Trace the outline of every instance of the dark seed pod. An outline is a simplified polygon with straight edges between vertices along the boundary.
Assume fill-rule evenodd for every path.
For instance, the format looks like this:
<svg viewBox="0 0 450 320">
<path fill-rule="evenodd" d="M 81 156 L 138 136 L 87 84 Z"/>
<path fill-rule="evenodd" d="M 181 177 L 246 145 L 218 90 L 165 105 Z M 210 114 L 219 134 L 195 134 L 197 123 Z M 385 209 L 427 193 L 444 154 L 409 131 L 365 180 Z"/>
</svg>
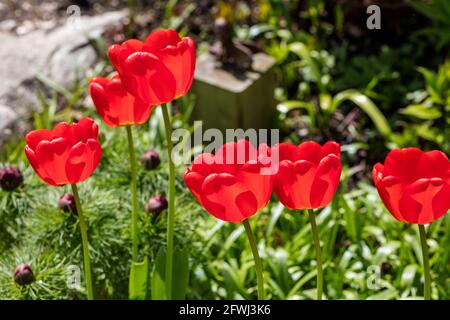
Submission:
<svg viewBox="0 0 450 320">
<path fill-rule="evenodd" d="M 146 207 L 146 211 L 147 213 L 151 213 L 155 215 L 159 215 L 160 213 L 168 208 L 168 203 L 165 197 L 160 195 L 158 195 L 151 197 L 148 201 Z"/>
<path fill-rule="evenodd" d="M 151 149 L 149 149 L 141 156 L 140 160 L 143 166 L 148 170 L 152 170 L 158 167 L 160 163 L 160 159 L 159 155 L 155 150 Z"/>
<path fill-rule="evenodd" d="M 22 184 L 23 180 L 23 176 L 19 169 L 15 167 L 7 167 L 0 169 L 0 185 L 3 190 L 8 191 L 12 191 L 19 187 Z"/>
<path fill-rule="evenodd" d="M 387 262 L 383 262 L 381 266 L 381 270 L 382 274 L 390 274 L 392 271 L 392 266 L 389 262 L 385 261 Z"/>
<path fill-rule="evenodd" d="M 70 212 L 75 215 L 77 215 L 77 211 L 75 199 L 73 195 L 69 193 L 65 193 L 67 194 L 62 195 L 58 201 L 57 208 L 66 212 Z"/>
<path fill-rule="evenodd" d="M 19 285 L 28 285 L 34 282 L 35 280 L 33 273 L 30 267 L 26 264 L 20 264 L 16 269 L 13 277 L 15 282 Z"/>
</svg>

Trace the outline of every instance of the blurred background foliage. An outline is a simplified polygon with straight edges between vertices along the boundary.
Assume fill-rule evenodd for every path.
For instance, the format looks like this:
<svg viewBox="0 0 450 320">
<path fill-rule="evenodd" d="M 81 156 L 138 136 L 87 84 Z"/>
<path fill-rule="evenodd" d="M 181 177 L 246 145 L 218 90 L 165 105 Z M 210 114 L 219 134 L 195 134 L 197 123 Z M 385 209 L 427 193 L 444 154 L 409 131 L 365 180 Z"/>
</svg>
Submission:
<svg viewBox="0 0 450 320">
<path fill-rule="evenodd" d="M 450 155 L 450 63 L 447 56 L 450 43 L 450 2 L 446 0 L 412 1 L 306 0 L 190 1 L 180 0 L 158 1 L 103 1 L 77 0 L 69 3 L 79 5 L 91 14 L 119 8 L 129 10 L 129 18 L 121 27 L 110 31 L 105 38 L 93 38 L 101 58 L 96 67 L 67 89 L 45 78 L 41 79 L 52 88 L 52 94 L 41 98 L 42 112 L 36 113 L 33 119 L 35 128 L 49 128 L 59 121 L 73 121 L 86 114 L 98 119 L 104 153 L 101 165 L 80 190 L 87 217 L 97 298 L 126 299 L 131 245 L 129 230 L 129 176 L 124 129 L 110 129 L 99 120 L 87 95 L 87 82 L 93 75 L 109 75 L 113 70 L 105 55 L 107 46 L 130 37 L 144 38 L 154 27 L 171 27 L 194 38 L 201 53 L 214 41 L 214 18 L 225 17 L 232 25 L 236 39 L 259 48 L 275 58 L 277 114 L 273 127 L 281 129 L 283 140 L 297 143 L 311 138 L 321 143 L 332 138 L 342 144 L 343 176 L 338 192 L 331 205 L 317 213 L 325 267 L 325 295 L 327 299 L 413 299 L 423 296 L 423 281 L 420 247 L 416 227 L 397 222 L 384 208 L 372 183 L 371 167 L 385 157 L 390 148 L 416 146 L 425 150 L 440 149 Z M 11 194 L 0 190 L 0 297 L 8 299 L 50 299 L 83 298 L 85 292 L 68 288 L 66 282 L 70 265 L 81 266 L 80 245 L 76 218 L 55 208 L 64 188 L 50 188 L 39 181 L 24 158 L 23 141 L 6 146 L 1 165 L 17 165 L 25 175 L 25 184 Z M 188 249 L 190 274 L 187 299 L 247 299 L 256 297 L 256 281 L 250 249 L 242 226 L 217 221 L 202 210 L 184 186 L 181 166 L 178 170 L 176 209 L 176 245 Z M 315 263 L 310 230 L 305 213 L 288 211 L 274 198 L 257 217 L 251 219 L 263 261 L 268 297 L 274 299 L 312 299 L 315 293 Z M 167 169 L 161 113 L 155 108 L 148 123 L 137 129 L 137 148 L 139 154 L 150 148 L 156 149 L 162 157 L 160 168 L 150 172 L 141 167 L 139 173 L 140 205 L 143 209 L 147 199 L 156 194 L 165 194 L 167 187 Z M 434 299 L 450 299 L 450 218 L 448 214 L 428 227 L 433 282 L 432 295 Z M 141 250 L 153 266 L 159 248 L 165 246 L 165 213 L 155 216 L 141 211 L 140 218 L 142 227 Z M 172 104 L 172 120 L 175 127 L 192 128 L 188 121 L 190 113 L 195 106 L 195 96 L 189 95 Z M 14 285 L 12 274 L 19 263 L 29 263 L 37 280 L 27 288 Z M 368 30 L 366 8 L 370 3 L 381 6 L 382 30 Z"/>
</svg>

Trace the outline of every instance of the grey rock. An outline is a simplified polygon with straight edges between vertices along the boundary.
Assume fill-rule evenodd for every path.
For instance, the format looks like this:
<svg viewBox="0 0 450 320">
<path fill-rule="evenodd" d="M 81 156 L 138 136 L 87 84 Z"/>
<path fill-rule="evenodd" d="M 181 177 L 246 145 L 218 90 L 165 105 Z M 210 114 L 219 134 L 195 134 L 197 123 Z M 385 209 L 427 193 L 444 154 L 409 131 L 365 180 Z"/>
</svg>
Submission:
<svg viewBox="0 0 450 320">
<path fill-rule="evenodd" d="M 3 105 L 0 105 L 0 137 L 5 137 L 5 138 L 11 135 L 13 131 L 17 130 L 16 126 L 18 125 L 18 121 L 19 117 L 12 109 Z"/>
<path fill-rule="evenodd" d="M 38 96 L 41 91 L 46 89 L 45 84 L 38 80 L 38 76 L 42 75 L 63 86 L 69 86 L 76 79 L 85 76 L 87 70 L 96 64 L 98 58 L 91 42 L 94 36 L 101 36 L 107 28 L 120 22 L 126 15 L 126 11 L 116 11 L 94 16 L 82 16 L 76 21 L 67 20 L 67 23 L 52 30 L 38 30 L 22 36 L 16 36 L 6 33 L 0 33 L 0 80 L 0 106 L 0 145 L 4 143 L 6 136 L 3 132 L 10 130 L 13 136 L 23 135 L 26 122 L 34 111 L 39 111 L 40 105 Z"/>
</svg>

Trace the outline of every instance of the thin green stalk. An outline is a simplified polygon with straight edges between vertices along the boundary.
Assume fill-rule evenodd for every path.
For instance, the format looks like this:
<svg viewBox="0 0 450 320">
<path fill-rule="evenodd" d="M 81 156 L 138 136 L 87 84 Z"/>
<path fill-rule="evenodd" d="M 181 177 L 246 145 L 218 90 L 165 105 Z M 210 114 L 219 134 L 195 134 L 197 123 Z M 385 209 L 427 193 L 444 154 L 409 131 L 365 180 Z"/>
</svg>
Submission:
<svg viewBox="0 0 450 320">
<path fill-rule="evenodd" d="M 79 222 L 80 230 L 82 239 L 82 243 L 84 262 L 85 276 L 87 291 L 88 300 L 92 300 L 94 299 L 92 283 L 91 269 L 89 253 L 88 245 L 87 228 L 84 218 L 80 201 L 78 190 L 76 184 L 72 184 L 72 189 L 75 200 Z"/>
<path fill-rule="evenodd" d="M 129 22 L 127 30 L 127 38 L 132 38 L 133 36 L 133 28 L 135 23 L 134 14 L 134 0 L 127 0 L 127 6 L 128 12 Z"/>
<path fill-rule="evenodd" d="M 315 215 L 312 209 L 308 209 L 309 218 L 312 232 L 315 250 L 317 265 L 317 300 L 322 300 L 323 284 L 323 272 L 321 256 L 321 252 L 319 236 L 316 223 L 315 216 Z"/>
<path fill-rule="evenodd" d="M 172 295 L 173 256 L 174 242 L 174 214 L 175 214 L 174 210 L 175 184 L 175 168 L 172 157 L 172 152 L 173 146 L 171 138 L 172 132 L 172 128 L 167 105 L 165 104 L 161 104 L 162 109 L 165 127 L 165 132 L 167 144 L 167 148 L 169 164 L 169 190 L 168 194 L 169 200 L 168 208 L 167 225 L 167 247 L 166 262 L 165 275 L 166 297 L 167 299 L 171 299 Z"/>
<path fill-rule="evenodd" d="M 430 273 L 429 256 L 426 235 L 426 233 L 424 225 L 418 224 L 419 229 L 422 251 L 423 260 L 424 276 L 425 281 L 424 282 L 424 299 L 426 300 L 430 300 L 431 298 L 431 277 Z"/>
<path fill-rule="evenodd" d="M 138 232 L 138 205 L 137 188 L 136 159 L 132 131 L 132 126 L 126 126 L 127 136 L 128 140 L 130 168 L 131 172 L 131 182 L 132 204 L 132 258 L 133 262 L 138 262 L 138 247 L 139 243 Z"/>
<path fill-rule="evenodd" d="M 264 281 L 263 276 L 262 265 L 260 257 L 258 251 L 256 242 L 249 222 L 247 218 L 243 222 L 251 248 L 255 264 L 255 267 L 257 276 L 258 296 L 258 300 L 265 300 Z"/>
</svg>

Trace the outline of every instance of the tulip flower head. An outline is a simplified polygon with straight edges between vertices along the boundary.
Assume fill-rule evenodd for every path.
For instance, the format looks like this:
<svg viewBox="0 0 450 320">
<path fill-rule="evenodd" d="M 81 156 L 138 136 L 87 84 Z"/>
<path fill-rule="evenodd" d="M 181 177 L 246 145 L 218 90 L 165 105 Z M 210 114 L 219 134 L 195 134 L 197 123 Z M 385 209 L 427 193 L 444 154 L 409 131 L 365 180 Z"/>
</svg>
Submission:
<svg viewBox="0 0 450 320">
<path fill-rule="evenodd" d="M 83 118 L 78 123 L 70 124 L 64 122 L 57 124 L 53 130 L 48 130 L 44 129 L 32 131 L 26 135 L 26 141 L 25 152 L 31 165 L 40 178 L 46 183 L 53 186 L 59 186 L 67 184 L 74 184 L 86 180 L 96 168 L 100 161 L 102 151 L 98 141 L 98 127 L 94 120 L 89 118 Z"/>
<path fill-rule="evenodd" d="M 384 164 L 378 163 L 374 166 L 372 173 L 374 182 L 380 196 L 387 209 L 397 220 L 409 223 L 418 224 L 428 224 L 441 217 L 450 209 L 450 162 L 446 155 L 442 152 L 437 150 L 425 152 L 417 148 L 393 149 L 386 158 Z"/>
<path fill-rule="evenodd" d="M 124 85 L 129 92 L 143 101 L 151 105 L 158 105 L 169 102 L 186 94 L 192 84 L 194 73 L 196 57 L 195 45 L 192 39 L 188 37 L 182 38 L 172 29 L 166 30 L 156 30 L 149 35 L 144 42 L 134 39 L 128 40 L 120 45 L 114 45 L 109 48 L 109 57 L 119 73 Z"/>
<path fill-rule="evenodd" d="M 332 141 L 326 143 L 322 146 L 316 142 L 308 141 L 297 146 L 287 143 L 282 143 L 274 147 L 273 152 L 279 152 L 279 169 L 276 176 L 274 188 L 276 194 L 285 207 L 298 210 L 303 209 L 311 209 L 322 208 L 329 204 L 338 187 L 342 168 L 340 160 L 340 145 Z"/>
<path fill-rule="evenodd" d="M 136 125 L 141 124 L 147 121 L 153 108 L 149 104 L 145 103 L 132 95 L 125 89 L 119 76 L 115 75 L 110 79 L 99 77 L 94 78 L 90 80 L 89 91 L 97 111 L 97 112 L 110 127 L 114 127 L 126 125 Z"/>
<path fill-rule="evenodd" d="M 222 220 L 237 223 L 249 218 L 267 205 L 273 188 L 274 175 L 261 174 L 263 168 L 272 165 L 266 161 L 272 150 L 266 145 L 260 145 L 258 149 L 254 148 L 252 144 L 246 140 L 241 140 L 237 143 L 233 142 L 224 144 L 214 155 L 210 153 L 204 153 L 196 157 L 191 168 L 187 169 L 184 174 L 184 179 L 187 186 L 200 203 L 209 213 Z"/>
</svg>

